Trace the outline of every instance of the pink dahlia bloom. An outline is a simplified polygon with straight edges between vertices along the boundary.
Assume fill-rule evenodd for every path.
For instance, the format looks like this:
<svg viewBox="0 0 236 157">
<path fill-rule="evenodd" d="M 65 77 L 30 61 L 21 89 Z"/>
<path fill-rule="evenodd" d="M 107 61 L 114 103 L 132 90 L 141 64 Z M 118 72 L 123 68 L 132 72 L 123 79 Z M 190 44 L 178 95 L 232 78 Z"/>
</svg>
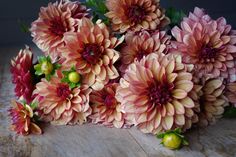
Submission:
<svg viewBox="0 0 236 157">
<path fill-rule="evenodd" d="M 90 19 L 83 18 L 81 27 L 79 32 L 75 33 L 66 33 L 65 36 L 66 47 L 62 51 L 64 52 L 63 55 L 65 57 L 65 61 L 64 65 L 69 69 L 75 65 L 77 72 L 83 76 L 83 83 L 84 83 L 90 86 L 95 90 L 100 90 L 107 84 L 110 79 L 114 79 L 119 76 L 118 72 L 113 64 L 119 59 L 119 53 L 114 48 L 118 45 L 123 41 L 111 36 L 109 33 L 108 29 L 105 24 L 99 21 L 94 25 Z"/>
<path fill-rule="evenodd" d="M 33 68 L 33 62 L 32 64 L 33 59 L 33 55 L 29 47 L 27 47 L 23 50 L 21 50 L 15 58 L 11 60 L 11 66 L 10 70 L 12 75 L 12 81 L 15 85 L 15 93 L 18 98 L 22 97 L 28 102 L 26 103 L 30 103 L 33 99 L 32 93 L 35 87 L 34 88 L 33 75 L 32 76 L 31 71 Z"/>
<path fill-rule="evenodd" d="M 157 30 L 156 31 L 146 30 L 142 30 L 138 32 L 128 32 L 126 35 L 126 46 L 124 46 L 121 50 L 121 62 L 122 60 L 121 71 L 123 72 L 125 71 L 129 64 L 133 63 L 135 59 L 140 60 L 145 56 L 146 56 L 151 53 L 167 53 L 169 49 L 170 45 L 170 36 L 167 35 L 165 31 L 161 31 Z"/>
<path fill-rule="evenodd" d="M 231 81 L 235 81 L 235 64 L 234 64 L 236 49 L 236 37 L 231 29 L 231 25 L 227 25 L 226 20 L 222 17 L 216 20 L 211 19 L 209 15 L 205 14 L 204 10 L 197 8 L 195 8 L 194 12 L 189 14 L 189 17 L 183 19 L 180 28 L 176 26 L 172 29 L 172 33 L 176 40 L 177 41 L 173 41 L 173 46 L 183 57 L 183 63 L 195 64 L 195 70 L 196 74 L 199 78 L 204 75 L 212 78 L 221 76 Z"/>
<path fill-rule="evenodd" d="M 195 105 L 192 99 L 188 95 L 193 88 L 192 75 L 190 72 L 194 66 L 190 65 L 184 65 L 181 60 L 181 56 L 173 55 L 165 55 L 161 53 L 159 54 L 152 53 L 140 61 L 136 61 L 129 66 L 124 76 L 120 81 L 120 84 L 117 90 L 116 98 L 121 103 L 122 109 L 125 113 L 128 120 L 132 120 L 135 125 L 144 133 L 151 133 L 155 134 L 161 132 L 179 127 L 184 129 L 191 127 L 191 120 L 194 115 L 193 109 Z"/>
<path fill-rule="evenodd" d="M 121 104 L 118 102 L 117 101 L 115 97 L 116 91 L 116 89 L 118 85 L 117 83 L 112 83 L 114 84 L 109 84 L 104 87 L 101 91 L 93 91 L 90 97 L 90 104 L 93 110 L 93 112 L 91 116 L 89 117 L 91 118 L 93 123 L 99 123 L 106 126 L 111 127 L 121 128 L 125 126 L 125 116 L 123 112 L 121 110 Z"/>
<path fill-rule="evenodd" d="M 82 6 L 78 1 L 76 2 L 72 2 L 68 0 L 61 0 L 60 2 L 50 3 L 49 3 L 47 7 L 42 7 L 39 14 L 39 18 L 35 21 L 32 24 L 31 30 L 32 34 L 33 40 L 42 51 L 54 58 L 58 57 L 60 54 L 58 50 L 58 48 L 64 46 L 64 33 L 69 32 L 73 32 L 78 30 L 79 26 L 80 19 L 84 17 L 88 17 L 88 11 L 85 6 Z"/>
<path fill-rule="evenodd" d="M 126 32 L 127 30 L 138 31 L 142 29 L 150 29 L 154 30 L 158 28 L 161 28 L 169 23 L 169 19 L 165 16 L 163 9 L 160 6 L 159 0 L 111 0 L 107 0 L 106 5 L 109 11 L 106 15 L 110 20 L 112 24 L 112 27 L 114 31 Z"/>
<path fill-rule="evenodd" d="M 33 122 L 32 121 L 33 115 L 33 111 L 30 106 L 21 104 L 22 103 L 16 102 L 14 100 L 13 105 L 15 107 L 13 107 L 8 110 L 12 120 L 12 129 L 18 133 L 16 134 L 27 135 L 31 133 L 36 134 L 42 134 L 42 132 L 40 128 Z"/>
<path fill-rule="evenodd" d="M 61 79 L 57 77 L 52 77 L 49 83 L 46 79 L 42 79 L 42 81 L 37 84 L 34 93 L 37 94 L 36 100 L 39 100 L 38 109 L 42 111 L 42 116 L 44 121 L 49 121 L 53 124 L 58 125 L 65 125 L 69 124 L 73 125 L 78 123 L 82 124 L 87 121 L 87 117 L 91 114 L 92 110 L 89 105 L 89 95 L 92 91 L 87 86 L 83 85 L 79 88 L 70 89 L 68 84 L 65 83 L 61 83 Z"/>
</svg>

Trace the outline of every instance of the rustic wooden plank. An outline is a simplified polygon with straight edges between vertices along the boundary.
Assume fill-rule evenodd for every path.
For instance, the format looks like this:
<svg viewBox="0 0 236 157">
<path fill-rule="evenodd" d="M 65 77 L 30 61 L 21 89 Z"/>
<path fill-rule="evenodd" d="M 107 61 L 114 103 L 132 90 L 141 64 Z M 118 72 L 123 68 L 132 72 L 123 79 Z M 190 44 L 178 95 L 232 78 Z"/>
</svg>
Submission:
<svg viewBox="0 0 236 157">
<path fill-rule="evenodd" d="M 188 140 L 189 138 L 190 146 L 188 147 L 184 147 L 183 149 L 176 151 L 172 151 L 165 148 L 159 144 L 160 140 L 155 138 L 155 136 L 141 133 L 141 132 L 134 128 L 129 130 L 130 133 L 148 154 L 148 156 L 153 157 L 158 154 L 158 157 L 173 157 L 171 156 L 180 157 L 184 156 L 189 157 L 236 157 L 236 152 L 235 148 L 236 146 L 236 123 L 235 119 L 222 119 L 214 125 L 206 128 L 196 129 L 192 129 L 187 135 Z"/>
</svg>

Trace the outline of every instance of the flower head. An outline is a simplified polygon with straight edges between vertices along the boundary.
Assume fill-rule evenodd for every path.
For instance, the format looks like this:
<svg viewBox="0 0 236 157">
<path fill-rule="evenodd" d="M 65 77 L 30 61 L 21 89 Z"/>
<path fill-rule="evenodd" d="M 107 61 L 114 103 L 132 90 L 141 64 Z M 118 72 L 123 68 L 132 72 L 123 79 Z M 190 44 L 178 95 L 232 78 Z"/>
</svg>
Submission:
<svg viewBox="0 0 236 157">
<path fill-rule="evenodd" d="M 67 83 L 62 83 L 60 78 L 56 77 L 52 77 L 50 81 L 48 83 L 48 81 L 44 79 L 36 85 L 36 89 L 33 93 L 37 94 L 36 100 L 40 101 L 39 102 L 38 106 L 39 110 L 42 110 L 43 114 L 42 116 L 45 121 L 49 121 L 54 124 L 59 125 L 73 124 L 72 125 L 79 123 L 82 124 L 87 121 L 87 117 L 91 114 L 92 111 L 89 105 L 89 95 L 91 91 L 87 86 L 83 85 L 80 88 L 78 87 L 71 89 Z"/>
<path fill-rule="evenodd" d="M 160 28 L 168 24 L 169 22 L 168 18 L 165 15 L 163 11 L 160 7 L 159 1 L 153 0 L 107 0 L 106 5 L 109 11 L 106 15 L 111 21 L 112 23 L 112 27 L 114 31 L 126 32 L 127 30 L 138 31 L 142 29 L 150 29 L 154 30 L 158 28 Z"/>
<path fill-rule="evenodd" d="M 17 97 L 22 97 L 28 102 L 26 103 L 31 103 L 34 97 L 33 98 L 32 93 L 35 87 L 34 88 L 34 83 L 33 79 L 34 77 L 31 71 L 33 68 L 33 62 L 32 64 L 33 59 L 33 55 L 29 47 L 27 47 L 23 50 L 21 50 L 15 58 L 11 60 L 11 66 L 10 70 L 12 75 L 12 81 L 15 85 L 15 93 Z"/>
<path fill-rule="evenodd" d="M 90 97 L 90 103 L 93 110 L 93 112 L 91 116 L 89 117 L 91 118 L 93 123 L 99 123 L 106 126 L 111 127 L 121 128 L 124 127 L 125 123 L 125 116 L 123 112 L 121 110 L 121 104 L 118 102 L 117 101 L 115 97 L 116 91 L 116 89 L 118 85 L 117 83 L 107 84 L 101 91 L 93 91 Z"/>
<path fill-rule="evenodd" d="M 180 128 L 185 128 L 186 122 L 188 126 L 193 114 L 194 101 L 188 96 L 193 87 L 192 76 L 190 72 L 194 66 L 182 64 L 181 56 L 175 55 L 165 55 L 161 53 L 159 54 L 152 53 L 140 61 L 136 61 L 129 66 L 124 76 L 120 81 L 116 96 L 119 102 L 121 102 L 122 108 L 127 115 L 128 120 L 133 120 L 133 122 L 143 133 L 154 133 L 154 134 L 179 127 Z"/>
<path fill-rule="evenodd" d="M 32 34 L 33 40 L 37 45 L 42 50 L 53 58 L 59 57 L 60 54 L 58 50 L 59 47 L 64 46 L 64 33 L 77 31 L 79 29 L 79 25 L 80 19 L 84 17 L 88 17 L 88 11 L 85 6 L 82 6 L 78 1 L 76 2 L 71 2 L 67 0 L 62 0 L 59 2 L 51 3 L 46 7 L 42 7 L 39 14 L 39 18 L 35 21 L 32 24 L 31 30 Z"/>
<path fill-rule="evenodd" d="M 18 133 L 16 134 L 27 135 L 30 133 L 37 134 L 41 134 L 42 132 L 40 128 L 33 122 L 32 121 L 33 116 L 33 112 L 32 108 L 28 105 L 24 105 L 18 102 L 14 101 L 13 103 L 14 107 L 13 107 L 8 110 L 12 120 L 12 129 Z"/>
<path fill-rule="evenodd" d="M 215 123 L 217 119 L 221 118 L 224 112 L 224 107 L 228 105 L 227 99 L 224 95 L 225 86 L 224 86 L 222 78 L 217 78 L 209 79 L 203 78 L 196 81 L 195 80 L 195 84 L 196 84 L 194 88 L 191 92 L 190 97 L 194 100 L 195 104 L 194 112 L 198 117 L 199 121 L 197 124 L 200 126 L 206 126 Z"/>
<path fill-rule="evenodd" d="M 234 64 L 236 48 L 236 38 L 231 29 L 231 25 L 227 25 L 225 18 L 220 18 L 216 20 L 211 19 L 209 15 L 205 14 L 204 10 L 197 8 L 195 8 L 194 12 L 189 14 L 189 17 L 183 19 L 181 24 L 181 28 L 175 27 L 172 29 L 172 33 L 176 40 L 177 41 L 173 41 L 173 47 L 179 51 L 183 57 L 183 62 L 186 63 L 195 65 L 195 70 L 196 76 L 200 77 L 205 76 L 213 78 L 221 76 L 227 79 L 236 79 L 235 74 L 232 77 L 232 71 L 235 71 L 235 64 Z"/>
<path fill-rule="evenodd" d="M 83 79 L 83 83 L 84 83 L 92 87 L 93 89 L 98 90 L 102 89 L 105 84 L 111 79 L 116 79 L 119 75 L 114 65 L 114 63 L 118 60 L 119 54 L 114 48 L 124 40 L 119 40 L 116 38 L 110 36 L 108 29 L 105 24 L 99 21 L 94 25 L 91 20 L 87 19 L 88 18 L 83 18 L 81 27 L 79 32 L 75 33 L 67 33 L 65 36 L 66 47 L 63 50 L 65 58 L 65 63 L 64 65 L 68 67 L 67 70 L 74 66 L 77 72 L 82 75 Z"/>
<path fill-rule="evenodd" d="M 121 71 L 123 72 L 125 71 L 129 64 L 133 63 L 135 59 L 140 60 L 145 56 L 146 56 L 151 53 L 167 53 L 169 49 L 170 45 L 170 36 L 166 35 L 166 31 L 160 31 L 158 30 L 154 31 L 148 30 L 150 31 L 144 30 L 142 30 L 138 32 L 128 32 L 126 35 L 126 46 L 124 46 L 121 50 L 121 62 L 122 60 Z"/>
</svg>

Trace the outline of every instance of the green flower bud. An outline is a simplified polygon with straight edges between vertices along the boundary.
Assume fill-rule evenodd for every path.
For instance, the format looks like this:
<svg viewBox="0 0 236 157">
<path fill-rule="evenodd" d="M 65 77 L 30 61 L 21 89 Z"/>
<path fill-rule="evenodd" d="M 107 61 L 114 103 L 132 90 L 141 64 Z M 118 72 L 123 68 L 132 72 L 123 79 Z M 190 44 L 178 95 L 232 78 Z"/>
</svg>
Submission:
<svg viewBox="0 0 236 157">
<path fill-rule="evenodd" d="M 80 76 L 77 72 L 70 72 L 68 76 L 69 81 L 76 84 L 77 83 L 79 82 L 81 77 Z"/>
</svg>

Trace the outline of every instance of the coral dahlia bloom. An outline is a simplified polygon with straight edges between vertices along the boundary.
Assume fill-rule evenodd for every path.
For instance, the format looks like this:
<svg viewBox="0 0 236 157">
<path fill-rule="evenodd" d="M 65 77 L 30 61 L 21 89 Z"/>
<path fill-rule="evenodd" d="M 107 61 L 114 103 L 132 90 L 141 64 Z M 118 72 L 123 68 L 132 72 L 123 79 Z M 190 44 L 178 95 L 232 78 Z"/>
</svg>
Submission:
<svg viewBox="0 0 236 157">
<path fill-rule="evenodd" d="M 187 122 L 191 127 L 191 122 L 190 120 L 194 114 L 192 109 L 195 106 L 193 100 L 187 94 L 193 89 L 192 75 L 190 72 L 194 66 L 190 65 L 184 65 L 181 60 L 181 56 L 175 55 L 165 55 L 161 53 L 159 54 L 152 53 L 140 61 L 136 61 L 129 66 L 124 76 L 120 81 L 120 84 L 117 90 L 116 98 L 121 102 L 122 108 L 126 114 L 128 120 L 133 120 L 133 122 L 143 133 L 152 133 L 154 134 L 179 127 L 184 129 Z"/>
<path fill-rule="evenodd" d="M 202 78 L 197 84 L 199 90 L 193 96 L 191 93 L 190 97 L 194 100 L 195 104 L 194 112 L 197 114 L 199 120 L 198 125 L 201 126 L 205 126 L 210 125 L 215 123 L 217 119 L 221 118 L 224 112 L 224 107 L 228 105 L 228 103 L 227 98 L 223 95 L 224 93 L 225 87 L 223 84 L 223 79 L 221 78 L 207 79 Z"/>
<path fill-rule="evenodd" d="M 183 62 L 186 63 L 194 64 L 196 73 L 199 78 L 205 75 L 212 78 L 216 77 L 221 76 L 229 80 L 233 71 L 235 71 L 235 67 L 234 62 L 235 58 L 233 54 L 236 52 L 236 38 L 233 34 L 230 25 L 227 25 L 225 18 L 220 18 L 216 20 L 212 20 L 209 15 L 205 14 L 203 10 L 195 7 L 194 13 L 190 13 L 189 17 L 183 19 L 181 24 L 181 28 L 177 27 L 177 26 L 172 29 L 172 33 L 176 40 L 177 41 L 173 41 L 173 47 L 179 51 L 183 57 Z"/>
<path fill-rule="evenodd" d="M 111 127 L 122 128 L 125 124 L 125 116 L 123 112 L 121 110 L 121 104 L 118 102 L 117 101 L 115 97 L 116 91 L 116 89 L 118 85 L 117 83 L 112 83 L 114 84 L 109 84 L 104 87 L 101 91 L 95 91 L 91 93 L 90 100 L 90 104 L 92 108 L 93 112 L 91 116 L 89 117 L 91 118 L 93 123 L 99 123 L 106 126 Z"/>
<path fill-rule="evenodd" d="M 30 30 L 32 34 L 33 40 L 42 51 L 54 58 L 58 57 L 60 54 L 58 50 L 59 47 L 64 46 L 64 33 L 67 32 L 73 32 L 78 30 L 79 24 L 80 19 L 84 17 L 88 17 L 88 13 L 86 7 L 81 5 L 78 1 L 76 2 L 71 2 L 67 0 L 61 0 L 60 2 L 50 3 L 49 3 L 47 7 L 42 7 L 39 14 L 39 18 L 35 21 L 32 24 L 32 26 Z"/>
<path fill-rule="evenodd" d="M 157 31 L 159 30 L 153 31 L 142 30 L 136 33 L 132 32 L 128 32 L 126 35 L 126 46 L 124 46 L 121 50 L 121 62 L 122 60 L 121 71 L 123 72 L 125 71 L 129 64 L 133 63 L 135 59 L 140 60 L 145 56 L 146 56 L 151 53 L 167 53 L 169 49 L 170 45 L 170 36 L 167 35 L 165 31 Z"/>
<path fill-rule="evenodd" d="M 15 85 L 15 93 L 18 98 L 22 97 L 28 102 L 26 103 L 31 103 L 34 97 L 33 98 L 32 93 L 35 87 L 34 88 L 33 76 L 31 73 L 31 71 L 33 67 L 33 62 L 32 64 L 33 59 L 33 55 L 29 47 L 24 48 L 26 49 L 21 50 L 15 58 L 11 60 L 11 66 L 10 70 L 12 75 L 12 81 Z"/>
<path fill-rule="evenodd" d="M 225 94 L 231 104 L 232 103 L 236 108 L 236 83 L 234 82 L 235 83 L 231 83 L 227 84 L 226 89 L 226 94 Z"/>
<path fill-rule="evenodd" d="M 36 100 L 40 101 L 39 102 L 38 106 L 39 110 L 41 110 L 43 114 L 42 116 L 44 121 L 49 121 L 53 124 L 57 125 L 61 125 L 72 124 L 72 125 L 77 124 L 77 123 L 82 124 L 87 121 L 87 117 L 91 114 L 92 111 L 89 105 L 89 95 L 92 91 L 87 86 L 83 85 L 79 88 L 70 89 L 68 84 L 64 83 L 61 83 L 61 79 L 57 77 L 52 77 L 49 83 L 46 79 L 42 79 L 42 81 L 37 84 L 34 93 L 37 94 Z"/>
<path fill-rule="evenodd" d="M 18 133 L 16 134 L 27 135 L 30 133 L 37 134 L 42 134 L 42 132 L 40 128 L 34 123 L 33 123 L 31 118 L 33 117 L 33 111 L 30 106 L 21 104 L 22 103 L 16 102 L 14 101 L 13 103 L 14 107 L 13 107 L 8 110 L 11 117 L 12 123 L 12 129 Z"/>
<path fill-rule="evenodd" d="M 112 22 L 112 26 L 114 31 L 126 32 L 127 30 L 138 31 L 142 29 L 150 29 L 154 30 L 158 28 L 160 28 L 168 24 L 169 20 L 165 15 L 163 11 L 160 7 L 160 5 L 159 0 L 107 0 L 106 5 L 109 11 L 106 15 L 110 20 Z"/>
<path fill-rule="evenodd" d="M 83 83 L 84 83 L 92 87 L 93 89 L 98 90 L 102 89 L 105 84 L 111 79 L 116 79 L 119 75 L 114 65 L 114 63 L 119 59 L 119 54 L 114 48 L 124 40 L 119 40 L 116 38 L 110 36 L 108 29 L 105 24 L 99 21 L 94 25 L 90 19 L 83 18 L 81 27 L 79 32 L 75 33 L 67 33 L 65 36 L 66 47 L 62 50 L 66 60 L 64 65 L 68 67 L 69 69 L 74 66 L 78 72 L 83 76 Z"/>
</svg>

